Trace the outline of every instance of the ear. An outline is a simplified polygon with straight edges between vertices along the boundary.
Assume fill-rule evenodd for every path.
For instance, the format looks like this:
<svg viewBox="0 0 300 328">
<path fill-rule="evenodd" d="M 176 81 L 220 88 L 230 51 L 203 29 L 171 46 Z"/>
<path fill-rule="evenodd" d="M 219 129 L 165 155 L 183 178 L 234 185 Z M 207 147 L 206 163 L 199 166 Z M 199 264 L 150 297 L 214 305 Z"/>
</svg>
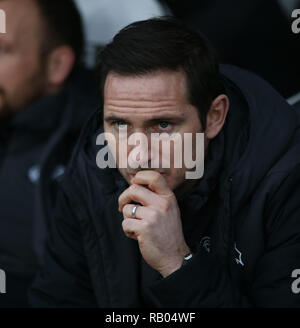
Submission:
<svg viewBox="0 0 300 328">
<path fill-rule="evenodd" d="M 49 54 L 47 62 L 47 75 L 48 85 L 50 90 L 54 90 L 59 87 L 65 82 L 72 70 L 74 66 L 75 60 L 75 55 L 72 49 L 68 46 L 61 46 L 56 48 Z"/>
<path fill-rule="evenodd" d="M 223 94 L 220 95 L 214 99 L 212 103 L 209 111 L 207 115 L 206 127 L 205 132 L 207 140 L 208 139 L 212 139 L 216 137 L 218 135 L 222 128 L 225 122 L 229 107 L 229 100 L 227 96 Z"/>
</svg>

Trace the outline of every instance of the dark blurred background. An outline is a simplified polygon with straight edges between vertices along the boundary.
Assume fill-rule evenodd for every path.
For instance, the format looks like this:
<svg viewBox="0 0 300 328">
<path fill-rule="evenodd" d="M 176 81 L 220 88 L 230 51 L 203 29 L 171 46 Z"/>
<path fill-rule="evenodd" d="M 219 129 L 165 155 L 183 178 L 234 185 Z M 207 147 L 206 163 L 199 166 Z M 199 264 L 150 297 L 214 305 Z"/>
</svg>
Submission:
<svg viewBox="0 0 300 328">
<path fill-rule="evenodd" d="M 104 45 L 120 28 L 133 21 L 166 14 L 171 14 L 179 18 L 187 24 L 203 33 L 216 48 L 223 63 L 230 63 L 250 70 L 258 74 L 268 81 L 286 98 L 290 97 L 300 91 L 300 34 L 293 34 L 291 28 L 292 19 L 291 14 L 294 8 L 300 8 L 300 0 L 294 0 L 190 0 L 186 1 L 178 0 L 132 0 L 128 1 L 118 0 L 76 0 L 83 15 L 88 42 L 88 61 L 92 64 L 94 55 L 93 48 Z"/>
</svg>

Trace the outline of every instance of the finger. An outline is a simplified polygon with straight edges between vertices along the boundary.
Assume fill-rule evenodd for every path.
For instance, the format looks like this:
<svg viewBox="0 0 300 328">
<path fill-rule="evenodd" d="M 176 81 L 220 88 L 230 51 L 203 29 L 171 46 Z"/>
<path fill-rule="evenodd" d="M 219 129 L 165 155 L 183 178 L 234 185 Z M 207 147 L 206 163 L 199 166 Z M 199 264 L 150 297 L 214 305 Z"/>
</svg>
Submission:
<svg viewBox="0 0 300 328">
<path fill-rule="evenodd" d="M 140 220 L 150 218 L 153 210 L 147 207 L 143 206 L 136 205 L 130 204 L 126 204 L 123 208 L 123 216 L 127 218 L 140 219 Z M 137 208 L 135 213 L 135 217 L 132 216 L 132 211 L 135 205 Z"/>
<path fill-rule="evenodd" d="M 144 206 L 150 206 L 154 205 L 158 203 L 160 199 L 158 195 L 155 194 L 155 193 L 148 189 L 139 185 L 133 184 L 122 193 L 119 197 L 119 211 L 122 211 L 124 206 L 132 202 L 137 202 L 143 205 Z"/>
<path fill-rule="evenodd" d="M 122 212 L 124 217 L 125 218 L 142 219 L 141 214 L 141 210 L 139 209 L 143 207 L 144 206 L 140 206 L 132 204 L 126 204 L 123 208 Z M 136 208 L 135 214 L 133 217 L 132 213 L 135 206 Z"/>
<path fill-rule="evenodd" d="M 125 218 L 122 222 L 122 227 L 124 232 L 127 237 L 137 240 L 138 237 L 141 232 L 142 229 L 141 222 L 140 220 L 134 220 L 130 218 Z"/>
<path fill-rule="evenodd" d="M 140 185 L 145 185 L 149 187 L 149 189 L 158 194 L 163 195 L 168 195 L 166 196 L 173 194 L 172 190 L 169 187 L 165 179 L 159 172 L 151 170 L 144 170 L 146 171 L 141 171 L 137 172 L 137 173 L 132 180 L 132 183 Z"/>
</svg>

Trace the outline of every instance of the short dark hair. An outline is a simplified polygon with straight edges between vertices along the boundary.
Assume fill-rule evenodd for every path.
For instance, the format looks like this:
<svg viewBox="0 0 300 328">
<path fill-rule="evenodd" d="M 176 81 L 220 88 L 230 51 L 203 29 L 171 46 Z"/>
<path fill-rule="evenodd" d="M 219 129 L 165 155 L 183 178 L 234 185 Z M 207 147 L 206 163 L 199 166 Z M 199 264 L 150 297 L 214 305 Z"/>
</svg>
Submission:
<svg viewBox="0 0 300 328">
<path fill-rule="evenodd" d="M 84 35 L 81 17 L 79 12 L 73 0 L 35 0 L 45 24 L 45 40 L 42 45 L 42 53 L 47 54 L 58 46 L 65 45 L 70 46 L 74 52 L 76 57 L 76 66 L 82 63 L 84 44 Z"/>
<path fill-rule="evenodd" d="M 104 99 L 104 86 L 107 75 L 112 72 L 122 75 L 144 75 L 159 70 L 182 71 L 186 74 L 189 102 L 198 109 L 199 117 L 204 129 L 206 125 L 206 117 L 212 102 L 218 95 L 224 92 L 219 71 L 219 64 L 217 56 L 213 48 L 203 36 L 197 32 L 190 29 L 174 18 L 168 17 L 161 17 L 135 22 L 122 29 L 104 49 L 100 52 L 98 60 L 98 70 L 100 81 L 100 86 L 103 99 Z"/>
</svg>

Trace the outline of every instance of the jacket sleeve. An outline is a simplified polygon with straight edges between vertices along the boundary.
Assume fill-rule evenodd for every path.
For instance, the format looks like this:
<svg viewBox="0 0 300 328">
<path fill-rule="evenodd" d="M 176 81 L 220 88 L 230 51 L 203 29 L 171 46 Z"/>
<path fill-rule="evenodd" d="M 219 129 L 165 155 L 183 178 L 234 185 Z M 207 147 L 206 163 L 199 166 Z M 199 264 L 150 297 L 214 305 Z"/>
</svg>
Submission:
<svg viewBox="0 0 300 328">
<path fill-rule="evenodd" d="M 295 279 L 291 273 L 296 269 L 300 269 L 300 180 L 292 174 L 285 178 L 278 189 L 269 201 L 264 220 L 266 221 L 265 250 L 263 254 L 257 261 L 253 280 L 249 282 L 243 293 L 237 286 L 227 267 L 223 266 L 214 254 L 202 250 L 197 253 L 189 263 L 165 278 L 157 281 L 148 287 L 147 295 L 157 307 L 281 307 L 300 307 L 300 295 L 292 291 L 292 284 Z M 300 175 L 299 168 L 296 176 Z M 255 243 L 255 236 L 252 237 Z"/>
<path fill-rule="evenodd" d="M 61 187 L 58 194 L 56 209 L 54 219 L 51 223 L 51 227 L 47 242 L 43 266 L 37 276 L 29 292 L 29 302 L 31 306 L 36 307 L 95 307 L 96 303 L 89 276 L 88 268 L 85 257 L 79 223 L 74 213 L 67 197 Z"/>
</svg>

